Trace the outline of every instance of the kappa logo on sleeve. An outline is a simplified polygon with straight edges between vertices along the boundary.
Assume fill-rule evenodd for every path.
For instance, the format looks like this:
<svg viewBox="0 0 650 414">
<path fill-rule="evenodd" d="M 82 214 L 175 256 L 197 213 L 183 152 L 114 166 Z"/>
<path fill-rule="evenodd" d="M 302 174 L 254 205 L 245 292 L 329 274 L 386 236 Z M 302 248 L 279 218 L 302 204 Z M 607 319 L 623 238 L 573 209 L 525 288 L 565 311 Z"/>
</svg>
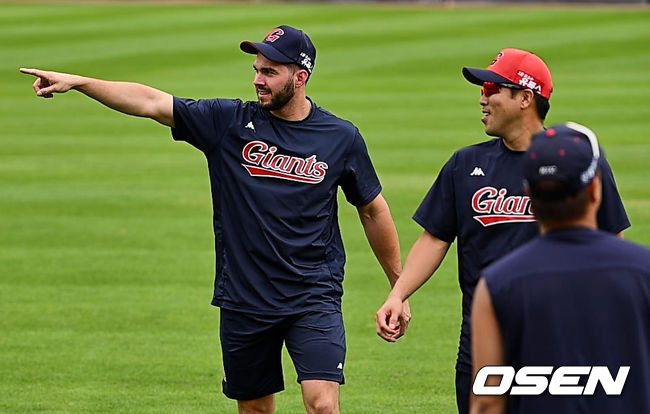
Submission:
<svg viewBox="0 0 650 414">
<path fill-rule="evenodd" d="M 485 176 L 485 174 L 481 168 L 477 166 L 476 166 L 470 174 L 470 176 Z"/>
<path fill-rule="evenodd" d="M 262 141 L 252 141 L 245 146 L 242 151 L 242 156 L 245 163 L 241 164 L 248 172 L 252 177 L 261 177 L 274 178 L 312 184 L 317 184 L 324 180 L 328 168 L 328 164 L 317 160 L 316 155 L 305 158 L 296 157 L 277 153 L 277 147 L 269 145 Z"/>
<path fill-rule="evenodd" d="M 472 217 L 478 221 L 485 227 L 503 223 L 530 222 L 535 221 L 530 204 L 530 198 L 527 196 L 507 196 L 507 189 L 503 188 L 499 190 L 490 186 L 481 188 L 475 192 L 471 200 L 472 208 L 478 215 Z"/>
</svg>

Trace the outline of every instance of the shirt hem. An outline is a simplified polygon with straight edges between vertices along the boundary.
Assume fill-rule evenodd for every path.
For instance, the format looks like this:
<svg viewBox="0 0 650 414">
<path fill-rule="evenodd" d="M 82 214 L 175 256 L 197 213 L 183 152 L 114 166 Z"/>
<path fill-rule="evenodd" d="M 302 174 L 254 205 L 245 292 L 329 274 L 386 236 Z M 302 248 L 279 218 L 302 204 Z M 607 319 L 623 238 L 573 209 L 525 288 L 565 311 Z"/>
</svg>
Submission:
<svg viewBox="0 0 650 414">
<path fill-rule="evenodd" d="M 237 312 L 262 315 L 293 315 L 311 311 L 334 312 L 341 313 L 341 306 L 332 305 L 330 306 L 313 305 L 290 309 L 266 308 L 256 308 L 234 305 L 230 303 L 217 300 L 218 299 L 213 299 L 210 305 L 217 307 Z"/>
</svg>

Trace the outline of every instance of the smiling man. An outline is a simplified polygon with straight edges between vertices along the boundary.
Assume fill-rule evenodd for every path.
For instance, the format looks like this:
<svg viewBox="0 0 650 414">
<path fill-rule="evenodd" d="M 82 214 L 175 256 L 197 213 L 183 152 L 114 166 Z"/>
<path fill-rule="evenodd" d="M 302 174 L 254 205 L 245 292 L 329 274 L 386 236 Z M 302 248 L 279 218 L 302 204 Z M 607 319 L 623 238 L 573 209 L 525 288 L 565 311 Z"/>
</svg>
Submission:
<svg viewBox="0 0 650 414">
<path fill-rule="evenodd" d="M 400 333 L 396 328 L 402 309 L 402 303 L 434 273 L 445 256 L 451 243 L 457 238 L 458 275 L 462 296 L 462 321 L 456 369 L 456 393 L 459 414 L 468 413 L 471 376 L 470 334 L 470 319 L 471 305 L 480 270 L 537 235 L 538 231 L 530 206 L 530 198 L 523 193 L 521 166 L 533 135 L 543 129 L 543 122 L 550 107 L 549 102 L 553 88 L 550 71 L 539 57 L 529 52 L 517 49 L 505 49 L 499 52 L 487 69 L 463 68 L 463 74 L 468 81 L 482 87 L 479 102 L 486 134 L 495 138 L 457 151 L 441 170 L 433 186 L 415 214 L 414 219 L 424 230 L 407 257 L 401 277 L 376 315 L 376 327 L 378 335 L 391 342 Z M 600 228 L 612 233 L 619 233 L 630 225 L 616 188 L 611 170 L 605 159 L 600 158 L 603 177 L 603 201 L 598 212 L 598 223 Z"/>
<path fill-rule="evenodd" d="M 29 69 L 21 71 L 38 77 L 33 86 L 38 96 L 45 97 L 75 89 L 116 110 L 132 115 L 151 118 L 171 128 L 174 139 L 185 141 L 203 152 L 207 160 L 212 191 L 216 256 L 216 274 L 212 304 L 220 308 L 220 336 L 224 367 L 223 392 L 228 397 L 237 400 L 239 413 L 273 413 L 275 405 L 274 394 L 284 389 L 281 358 L 285 343 L 296 369 L 307 413 L 339 413 L 339 386 L 343 381 L 346 347 L 341 307 L 342 286 L 345 256 L 337 218 L 337 191 L 341 187 L 349 203 L 356 206 L 368 240 L 392 286 L 402 270 L 397 233 L 363 139 L 355 126 L 325 111 L 306 97 L 305 87 L 314 69 L 317 50 L 304 32 L 288 26 L 279 26 L 270 31 L 261 43 L 243 42 L 239 46 L 244 52 L 257 55 L 253 64 L 258 102 L 222 99 L 195 100 L 179 98 L 141 84 L 106 81 L 73 75 Z M 404 332 L 411 316 L 405 303 L 400 331 Z"/>
</svg>

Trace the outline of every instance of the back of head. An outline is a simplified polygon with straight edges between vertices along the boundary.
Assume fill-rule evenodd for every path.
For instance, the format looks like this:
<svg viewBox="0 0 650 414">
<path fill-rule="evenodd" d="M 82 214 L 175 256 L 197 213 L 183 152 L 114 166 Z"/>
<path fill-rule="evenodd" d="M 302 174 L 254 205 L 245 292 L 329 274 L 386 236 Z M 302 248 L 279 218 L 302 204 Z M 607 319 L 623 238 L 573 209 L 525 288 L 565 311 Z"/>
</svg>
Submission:
<svg viewBox="0 0 650 414">
<path fill-rule="evenodd" d="M 574 221 L 583 217 L 591 200 L 586 187 L 591 184 L 598 171 L 600 152 L 595 134 L 589 129 L 581 125 L 569 122 L 570 123 L 555 125 L 534 135 L 530 146 L 525 155 L 523 166 L 524 185 L 531 198 L 531 205 L 535 216 L 541 224 L 548 224 Z"/>
</svg>

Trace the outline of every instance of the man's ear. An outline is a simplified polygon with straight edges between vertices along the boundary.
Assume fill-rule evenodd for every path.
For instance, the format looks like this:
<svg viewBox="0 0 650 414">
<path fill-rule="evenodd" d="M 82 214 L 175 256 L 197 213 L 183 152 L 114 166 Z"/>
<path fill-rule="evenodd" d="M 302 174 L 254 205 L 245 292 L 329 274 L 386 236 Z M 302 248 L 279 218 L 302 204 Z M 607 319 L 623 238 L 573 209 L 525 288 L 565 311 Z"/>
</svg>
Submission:
<svg viewBox="0 0 650 414">
<path fill-rule="evenodd" d="M 294 84 L 296 88 L 303 86 L 306 84 L 309 77 L 310 76 L 306 70 L 302 69 L 296 73 Z"/>
<path fill-rule="evenodd" d="M 602 189 L 601 174 L 597 173 L 595 177 L 592 180 L 588 187 L 589 188 L 590 202 L 596 202 L 599 206 L 602 198 Z"/>
<path fill-rule="evenodd" d="M 535 107 L 534 106 L 534 92 L 529 89 L 525 89 L 520 92 L 521 100 L 521 109 L 525 109 L 531 106 Z"/>
</svg>

